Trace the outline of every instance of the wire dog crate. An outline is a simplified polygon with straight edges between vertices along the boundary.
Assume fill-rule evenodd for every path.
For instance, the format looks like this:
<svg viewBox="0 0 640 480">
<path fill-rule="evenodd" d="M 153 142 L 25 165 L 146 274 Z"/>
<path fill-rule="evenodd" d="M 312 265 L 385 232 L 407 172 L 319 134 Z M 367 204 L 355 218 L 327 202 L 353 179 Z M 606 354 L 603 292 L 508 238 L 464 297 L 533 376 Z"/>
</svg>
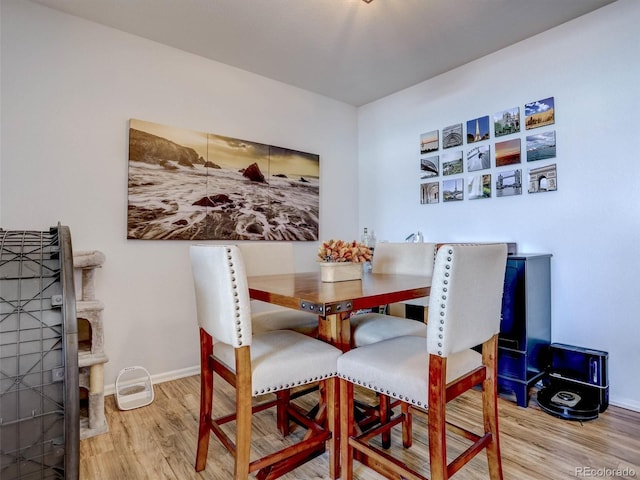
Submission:
<svg viewBox="0 0 640 480">
<path fill-rule="evenodd" d="M 0 478 L 7 480 L 63 479 L 76 480 L 79 476 L 79 405 L 77 333 L 72 247 L 69 228 L 58 224 L 47 232 L 0 230 Z"/>
</svg>

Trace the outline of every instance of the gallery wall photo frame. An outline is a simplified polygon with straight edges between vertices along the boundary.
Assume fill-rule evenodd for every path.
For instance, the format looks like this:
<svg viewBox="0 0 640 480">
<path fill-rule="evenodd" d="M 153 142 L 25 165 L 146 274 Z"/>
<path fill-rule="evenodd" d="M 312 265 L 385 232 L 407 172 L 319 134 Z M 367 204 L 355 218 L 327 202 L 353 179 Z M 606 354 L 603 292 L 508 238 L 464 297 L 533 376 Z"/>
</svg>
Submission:
<svg viewBox="0 0 640 480">
<path fill-rule="evenodd" d="M 454 151 L 443 152 L 441 156 L 441 167 L 442 175 L 445 176 L 460 174 L 462 174 L 464 170 L 464 154 L 463 150 L 456 150 Z"/>
<path fill-rule="evenodd" d="M 443 180 L 442 185 L 442 192 L 443 202 L 455 202 L 464 200 L 464 178 L 457 178 L 451 179 Z"/>
<path fill-rule="evenodd" d="M 485 170 L 491 168 L 491 152 L 489 143 L 475 146 L 467 150 L 467 171 L 471 172 L 479 170 Z"/>
<path fill-rule="evenodd" d="M 463 132 L 462 123 L 458 123 L 445 127 L 442 131 L 442 135 L 443 149 L 453 148 L 454 147 L 461 146 L 463 143 Z"/>
<path fill-rule="evenodd" d="M 422 180 L 434 177 L 439 176 L 439 156 L 435 155 L 429 157 L 421 158 L 420 163 L 420 179 Z"/>
<path fill-rule="evenodd" d="M 490 139 L 490 127 L 489 116 L 484 116 L 469 120 L 466 122 L 467 130 L 467 143 L 469 144 L 479 142 Z"/>
<path fill-rule="evenodd" d="M 469 200 L 484 199 L 491 198 L 492 189 L 491 180 L 491 173 L 486 174 L 481 174 L 472 176 L 467 179 L 467 196 Z"/>
<path fill-rule="evenodd" d="M 495 148 L 496 167 L 506 166 L 519 163 L 521 162 L 521 138 L 513 138 L 513 139 L 497 142 L 496 141 Z"/>
<path fill-rule="evenodd" d="M 513 107 L 513 108 L 497 112 L 493 115 L 494 133 L 494 137 L 509 135 L 520 132 L 520 107 Z"/>
<path fill-rule="evenodd" d="M 529 175 L 529 182 L 528 193 L 534 193 L 551 192 L 557 190 L 557 167 L 555 163 L 534 168 L 530 168 L 528 173 Z"/>
<path fill-rule="evenodd" d="M 439 150 L 439 130 L 432 130 L 434 131 L 427 132 L 420 135 L 420 152 L 422 156 L 429 153 L 434 152 Z"/>
<path fill-rule="evenodd" d="M 522 194 L 522 169 L 514 169 L 516 170 L 500 171 L 496 176 L 496 197 L 502 197 L 520 195 Z"/>
<path fill-rule="evenodd" d="M 553 131 L 548 131 L 526 136 L 526 158 L 527 162 L 542 160 L 545 160 L 556 157 L 556 133 L 554 129 Z"/>
<path fill-rule="evenodd" d="M 421 197 L 420 204 L 435 204 L 439 203 L 440 193 L 440 183 L 437 181 L 433 182 L 422 183 L 420 187 Z"/>
<path fill-rule="evenodd" d="M 555 101 L 554 97 L 548 97 L 548 98 L 532 102 L 525 104 L 525 125 L 527 130 L 538 128 L 554 124 L 555 122 Z"/>
</svg>

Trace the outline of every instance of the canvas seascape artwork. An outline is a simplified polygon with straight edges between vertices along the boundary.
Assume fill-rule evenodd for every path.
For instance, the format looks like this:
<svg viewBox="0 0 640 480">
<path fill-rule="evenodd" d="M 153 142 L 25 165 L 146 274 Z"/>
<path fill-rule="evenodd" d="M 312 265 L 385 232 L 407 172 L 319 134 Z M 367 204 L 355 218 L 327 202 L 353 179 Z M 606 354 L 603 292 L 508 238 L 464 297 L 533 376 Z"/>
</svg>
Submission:
<svg viewBox="0 0 640 480">
<path fill-rule="evenodd" d="M 319 220 L 319 155 L 223 136 L 175 128 L 132 119 L 130 123 L 127 239 L 214 240 L 317 240 Z"/>
</svg>

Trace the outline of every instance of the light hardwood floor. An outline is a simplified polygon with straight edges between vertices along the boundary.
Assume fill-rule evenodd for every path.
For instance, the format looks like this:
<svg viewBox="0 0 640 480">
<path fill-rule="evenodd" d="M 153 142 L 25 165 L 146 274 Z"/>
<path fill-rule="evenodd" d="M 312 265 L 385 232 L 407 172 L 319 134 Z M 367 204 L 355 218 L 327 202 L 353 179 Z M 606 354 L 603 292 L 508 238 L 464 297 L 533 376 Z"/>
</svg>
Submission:
<svg viewBox="0 0 640 480">
<path fill-rule="evenodd" d="M 155 385 L 155 400 L 151 405 L 130 411 L 118 411 L 113 396 L 106 397 L 106 414 L 110 433 L 83 440 L 80 448 L 81 478 L 85 480 L 180 480 L 189 479 L 228 480 L 232 478 L 232 458 L 212 435 L 206 471 L 199 473 L 194 471 L 197 426 L 199 407 L 199 375 Z M 640 413 L 610 406 L 597 420 L 582 423 L 557 419 L 541 411 L 533 399 L 525 410 L 505 398 L 499 400 L 502 455 L 505 480 L 552 480 L 584 478 L 621 478 L 640 479 Z M 254 417 L 254 453 L 258 455 L 289 441 L 281 438 L 277 432 L 273 412 L 263 412 Z M 427 461 L 428 453 L 423 419 L 414 416 L 414 447 L 404 451 L 397 436 L 393 440 L 392 449 L 402 455 L 405 462 L 424 465 L 424 472 L 428 474 Z M 479 392 L 471 391 L 450 403 L 450 420 L 468 426 L 479 425 Z M 327 478 L 328 461 L 326 453 L 281 478 L 305 480 Z M 488 479 L 486 455 L 480 454 L 452 478 L 457 480 Z M 234 391 L 216 377 L 215 393 L 222 402 L 226 411 L 231 411 Z M 355 478 L 366 480 L 377 480 L 383 477 L 356 463 Z M 455 452 L 462 446 L 453 436 L 449 445 Z M 294 429 L 293 438 L 301 432 Z"/>
</svg>

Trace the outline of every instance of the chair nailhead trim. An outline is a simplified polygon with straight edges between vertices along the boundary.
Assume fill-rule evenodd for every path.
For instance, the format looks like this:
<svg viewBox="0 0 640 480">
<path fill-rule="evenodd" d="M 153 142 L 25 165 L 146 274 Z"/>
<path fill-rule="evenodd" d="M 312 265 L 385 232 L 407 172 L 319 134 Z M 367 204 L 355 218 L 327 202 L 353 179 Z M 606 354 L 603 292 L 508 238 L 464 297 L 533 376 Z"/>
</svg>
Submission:
<svg viewBox="0 0 640 480">
<path fill-rule="evenodd" d="M 444 277 L 442 281 L 443 286 L 442 287 L 441 302 L 439 311 L 440 325 L 438 329 L 440 333 L 438 336 L 439 341 L 436 343 L 439 348 L 437 353 L 440 357 L 444 354 L 442 349 L 444 342 L 444 327 L 446 320 L 446 314 L 448 295 L 448 288 L 450 273 L 452 266 L 454 250 L 452 247 L 447 250 L 447 256 L 443 265 L 444 271 Z"/>
<path fill-rule="evenodd" d="M 226 248 L 229 269 L 231 276 L 231 280 L 234 299 L 235 306 L 236 328 L 238 344 L 239 346 L 243 345 L 242 339 L 243 335 L 242 323 L 240 319 L 240 302 L 236 276 L 235 273 L 234 263 L 230 248 Z"/>
<path fill-rule="evenodd" d="M 337 376 L 337 372 L 331 372 L 323 375 L 305 379 L 283 385 L 267 387 L 259 390 L 254 390 L 253 394 L 254 396 L 272 392 L 276 392 L 284 389 L 285 388 L 292 388 L 296 386 L 302 385 L 313 382 Z"/>
<path fill-rule="evenodd" d="M 382 394 L 390 396 L 411 404 L 422 408 L 426 407 L 426 403 L 403 395 L 398 395 L 394 392 L 391 392 L 371 383 L 370 383 L 346 376 L 347 375 L 338 374 L 339 378 L 341 378 L 350 382 L 369 389 Z"/>
</svg>

